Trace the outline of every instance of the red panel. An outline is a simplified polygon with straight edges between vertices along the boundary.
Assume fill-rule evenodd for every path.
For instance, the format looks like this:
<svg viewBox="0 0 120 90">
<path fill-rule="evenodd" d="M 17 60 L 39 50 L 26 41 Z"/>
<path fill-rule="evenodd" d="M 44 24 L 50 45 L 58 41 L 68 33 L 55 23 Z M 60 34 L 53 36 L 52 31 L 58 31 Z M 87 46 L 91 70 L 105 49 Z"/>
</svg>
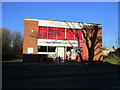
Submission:
<svg viewBox="0 0 120 90">
<path fill-rule="evenodd" d="M 80 47 L 83 47 L 83 41 L 80 41 Z"/>
<path fill-rule="evenodd" d="M 38 38 L 43 39 L 47 39 L 47 27 L 39 27 Z"/>
<path fill-rule="evenodd" d="M 82 30 L 78 29 L 76 29 L 76 30 L 75 34 L 76 32 L 75 40 L 78 40 L 78 36 L 80 41 L 81 39 L 82 41 Z"/>
<path fill-rule="evenodd" d="M 56 28 L 52 27 L 49 27 L 48 30 L 48 39 L 56 39 Z"/>
<path fill-rule="evenodd" d="M 57 39 L 62 40 L 66 39 L 65 38 L 65 29 L 63 28 L 58 28 L 57 37 Z"/>
<path fill-rule="evenodd" d="M 74 29 L 66 29 L 66 39 L 69 40 L 74 40 L 74 34 L 75 36 Z"/>
<path fill-rule="evenodd" d="M 40 39 L 57 39 L 61 40 L 65 39 L 65 29 L 64 28 L 60 28 L 48 27 L 39 27 L 39 31 L 38 35 Z M 82 40 L 82 30 L 78 29 L 77 28 L 76 32 L 73 30 L 75 29 L 66 29 L 66 39 L 69 40 L 78 40 L 78 37 L 74 35 L 76 34 L 75 33 L 80 37 L 79 39 Z"/>
</svg>

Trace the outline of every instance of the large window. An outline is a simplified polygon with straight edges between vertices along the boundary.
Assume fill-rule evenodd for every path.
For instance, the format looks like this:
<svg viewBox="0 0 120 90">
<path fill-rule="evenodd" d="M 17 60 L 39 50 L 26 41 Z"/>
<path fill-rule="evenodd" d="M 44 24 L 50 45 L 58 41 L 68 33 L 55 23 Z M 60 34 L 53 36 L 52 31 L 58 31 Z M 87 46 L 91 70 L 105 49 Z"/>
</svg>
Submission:
<svg viewBox="0 0 120 90">
<path fill-rule="evenodd" d="M 38 52 L 47 52 L 47 46 L 38 46 Z"/>
<path fill-rule="evenodd" d="M 55 52 L 56 47 L 48 46 L 38 46 L 38 52 Z"/>
<path fill-rule="evenodd" d="M 48 52 L 55 52 L 56 47 L 48 47 Z"/>
</svg>

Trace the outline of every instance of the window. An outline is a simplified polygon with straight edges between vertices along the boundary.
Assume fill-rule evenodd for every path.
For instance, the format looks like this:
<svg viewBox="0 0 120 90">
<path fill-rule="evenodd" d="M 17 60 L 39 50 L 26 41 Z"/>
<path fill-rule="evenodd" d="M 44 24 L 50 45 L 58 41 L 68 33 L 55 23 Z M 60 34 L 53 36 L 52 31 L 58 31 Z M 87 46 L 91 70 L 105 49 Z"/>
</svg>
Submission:
<svg viewBox="0 0 120 90">
<path fill-rule="evenodd" d="M 72 48 L 73 47 L 67 47 L 67 51 L 70 51 Z"/>
<path fill-rule="evenodd" d="M 44 46 L 38 46 L 38 52 L 55 52 L 56 47 Z"/>
<path fill-rule="evenodd" d="M 48 47 L 48 52 L 55 52 L 56 47 Z"/>
<path fill-rule="evenodd" d="M 47 46 L 38 46 L 38 52 L 47 52 Z"/>
</svg>

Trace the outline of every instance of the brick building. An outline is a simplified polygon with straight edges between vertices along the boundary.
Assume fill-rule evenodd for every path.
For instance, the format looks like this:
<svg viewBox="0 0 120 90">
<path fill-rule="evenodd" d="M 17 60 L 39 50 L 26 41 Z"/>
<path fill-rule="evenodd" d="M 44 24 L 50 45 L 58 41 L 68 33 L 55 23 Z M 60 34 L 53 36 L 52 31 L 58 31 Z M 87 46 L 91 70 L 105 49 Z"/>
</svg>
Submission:
<svg viewBox="0 0 120 90">
<path fill-rule="evenodd" d="M 82 60 L 89 60 L 90 58 L 94 60 L 102 60 L 102 25 L 98 24 L 87 23 L 75 22 L 61 21 L 51 20 L 33 19 L 26 18 L 24 22 L 24 32 L 23 51 L 23 61 L 26 62 L 34 62 L 46 59 L 47 58 L 52 61 L 54 61 L 58 58 L 60 58 L 61 62 L 63 62 L 66 60 L 75 60 L 80 61 L 80 60 L 82 57 Z M 68 51 L 71 54 L 69 55 L 68 56 Z M 80 56 L 81 54 L 81 58 L 80 58 L 79 53 L 81 53 Z M 71 58 L 68 58 L 69 57 Z"/>
</svg>

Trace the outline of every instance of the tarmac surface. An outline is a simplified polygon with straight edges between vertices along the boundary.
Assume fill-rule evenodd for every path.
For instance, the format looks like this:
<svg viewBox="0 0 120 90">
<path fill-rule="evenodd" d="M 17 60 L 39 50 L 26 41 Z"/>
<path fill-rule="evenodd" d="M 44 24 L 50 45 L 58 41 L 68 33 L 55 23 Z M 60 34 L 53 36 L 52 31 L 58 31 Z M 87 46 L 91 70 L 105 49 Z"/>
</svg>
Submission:
<svg viewBox="0 0 120 90">
<path fill-rule="evenodd" d="M 120 88 L 120 66 L 112 65 L 107 63 L 99 64 L 92 64 L 84 63 L 80 64 L 76 63 L 65 63 L 67 64 L 61 63 L 57 64 L 57 63 L 42 64 L 36 63 L 3 63 L 2 72 L 2 87 L 3 89 L 8 88 L 97 88 L 101 90 L 119 90 Z"/>
</svg>

